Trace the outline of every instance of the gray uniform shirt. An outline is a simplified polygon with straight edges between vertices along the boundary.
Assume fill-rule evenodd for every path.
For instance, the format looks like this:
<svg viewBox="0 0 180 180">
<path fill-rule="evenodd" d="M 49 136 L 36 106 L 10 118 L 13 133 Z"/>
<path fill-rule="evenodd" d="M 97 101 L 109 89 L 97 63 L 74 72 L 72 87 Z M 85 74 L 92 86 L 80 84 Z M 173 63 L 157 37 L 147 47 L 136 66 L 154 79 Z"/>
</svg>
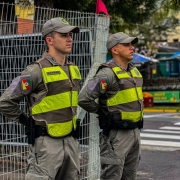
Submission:
<svg viewBox="0 0 180 180">
<path fill-rule="evenodd" d="M 108 67 L 103 67 L 105 68 L 100 69 L 96 75 L 92 79 L 88 81 L 87 85 L 80 91 L 79 96 L 79 103 L 78 101 L 79 106 L 86 110 L 87 111 L 92 113 L 96 113 L 98 111 L 99 105 L 100 104 L 96 103 L 96 99 L 99 98 L 100 95 L 105 93 L 108 89 L 112 87 L 118 79 L 112 70 L 112 69 Z M 102 82 L 103 82 L 105 81 L 107 85 L 105 88 L 102 88 Z M 118 65 L 116 66 L 121 66 L 113 59 L 112 60 Z"/>
<path fill-rule="evenodd" d="M 41 82 L 42 84 L 42 77 L 40 68 L 38 64 L 34 64 L 27 66 L 25 70 L 21 72 L 21 75 L 15 78 L 10 85 L 2 95 L 0 98 L 0 111 L 8 118 L 12 120 L 19 121 L 19 117 L 22 112 L 22 111 L 19 107 L 19 102 L 23 100 L 24 96 L 30 94 Z M 28 77 L 30 78 L 30 89 L 26 90 L 22 90 L 22 79 Z"/>
<path fill-rule="evenodd" d="M 40 99 L 41 98 L 44 97 L 46 93 L 46 90 L 43 82 L 42 73 L 40 68 L 38 64 L 31 64 L 27 66 L 24 71 L 21 72 L 21 75 L 15 78 L 10 85 L 5 91 L 0 98 L 0 113 L 1 111 L 4 115 L 5 116 L 10 119 L 18 122 L 19 121 L 19 117 L 22 112 L 22 111 L 19 106 L 19 102 L 23 100 L 23 99 L 26 95 L 31 96 L 31 92 L 32 93 L 37 89 L 39 88 L 42 89 L 39 93 L 38 95 Z M 30 80 L 28 89 L 24 90 L 23 91 L 22 85 L 22 81 L 24 77 L 26 80 L 27 76 Z M 55 65 L 59 65 L 46 51 L 43 55 L 43 58 L 45 58 L 52 62 Z M 42 122 L 36 122 L 36 124 L 40 125 L 44 125 L 46 123 Z M 68 63 L 68 62 L 69 61 L 65 62 Z"/>
</svg>

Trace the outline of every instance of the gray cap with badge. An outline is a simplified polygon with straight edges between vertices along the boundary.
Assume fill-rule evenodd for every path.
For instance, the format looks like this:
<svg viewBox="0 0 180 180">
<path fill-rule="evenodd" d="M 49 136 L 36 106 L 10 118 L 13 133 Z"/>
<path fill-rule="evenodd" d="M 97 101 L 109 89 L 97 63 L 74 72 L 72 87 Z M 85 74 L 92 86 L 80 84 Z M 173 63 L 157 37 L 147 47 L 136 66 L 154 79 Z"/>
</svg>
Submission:
<svg viewBox="0 0 180 180">
<path fill-rule="evenodd" d="M 119 33 L 112 34 L 108 39 L 106 45 L 107 49 L 110 50 L 115 46 L 120 43 L 129 43 L 136 44 L 138 42 L 138 38 L 136 37 L 129 37 L 129 36 L 122 32 L 117 32 Z"/>
<path fill-rule="evenodd" d="M 43 38 L 48 34 L 54 31 L 56 32 L 65 33 L 71 32 L 75 33 L 79 33 L 80 30 L 79 29 L 77 26 L 70 26 L 68 22 L 64 19 L 60 17 L 56 17 L 58 18 L 53 18 L 49 20 L 43 25 L 42 32 L 42 36 Z"/>
</svg>

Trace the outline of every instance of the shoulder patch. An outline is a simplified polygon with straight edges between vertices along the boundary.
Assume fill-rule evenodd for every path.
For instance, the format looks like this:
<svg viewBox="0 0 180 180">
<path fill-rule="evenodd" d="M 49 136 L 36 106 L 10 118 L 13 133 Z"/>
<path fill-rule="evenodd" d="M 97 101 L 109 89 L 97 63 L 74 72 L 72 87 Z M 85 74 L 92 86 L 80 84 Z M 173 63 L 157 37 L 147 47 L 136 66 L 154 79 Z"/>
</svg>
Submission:
<svg viewBox="0 0 180 180">
<path fill-rule="evenodd" d="M 101 93 L 105 93 L 107 88 L 108 88 L 108 81 L 107 77 L 98 77 L 94 78 L 90 80 L 89 81 L 87 85 L 88 94 L 92 96 L 92 95 Z"/>
<path fill-rule="evenodd" d="M 30 90 L 31 88 L 31 81 L 30 77 L 29 77 L 25 76 L 27 77 L 22 77 L 21 84 L 22 84 L 22 88 L 23 92 L 25 90 Z"/>
<path fill-rule="evenodd" d="M 15 78 L 12 82 L 10 86 L 10 91 L 12 95 L 17 94 L 23 93 L 27 93 L 32 89 L 31 85 L 32 87 L 31 82 L 31 76 L 29 75 L 22 75 L 24 76 L 19 76 Z"/>
<path fill-rule="evenodd" d="M 101 89 L 104 90 L 108 88 L 108 82 L 107 78 L 103 78 L 102 80 L 101 78 Z"/>
</svg>

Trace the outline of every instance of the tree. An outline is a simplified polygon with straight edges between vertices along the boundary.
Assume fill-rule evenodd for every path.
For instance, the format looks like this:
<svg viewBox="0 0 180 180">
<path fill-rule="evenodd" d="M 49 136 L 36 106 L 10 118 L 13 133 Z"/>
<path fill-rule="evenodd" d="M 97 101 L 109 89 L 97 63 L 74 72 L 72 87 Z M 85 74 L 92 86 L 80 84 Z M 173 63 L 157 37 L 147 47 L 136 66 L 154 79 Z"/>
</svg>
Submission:
<svg viewBox="0 0 180 180">
<path fill-rule="evenodd" d="M 159 36 L 166 36 L 167 32 L 175 29 L 173 28 L 178 25 L 179 21 L 176 19 L 175 15 L 180 8 L 180 0 L 140 0 L 136 1 L 132 0 L 103 0 L 106 6 L 111 17 L 110 23 L 110 32 L 113 33 L 119 31 L 127 31 L 128 34 L 137 36 L 140 35 L 149 40 L 153 41 Z M 47 7 L 52 8 L 61 9 L 84 12 L 95 12 L 96 4 L 96 0 L 65 0 L 67 1 L 61 0 L 34 0 L 34 5 L 37 7 Z M 23 4 L 28 5 L 29 0 L 18 0 Z M 7 0 L 8 3 L 11 3 L 15 0 Z M 36 19 L 36 14 L 35 17 Z"/>
<path fill-rule="evenodd" d="M 129 23 L 142 23 L 152 15 L 157 7 L 156 8 L 156 4 L 157 0 L 140 0 L 136 1 L 132 0 L 103 0 L 104 4 L 105 3 L 110 15 L 112 16 L 111 20 L 113 23 L 111 24 L 117 25 L 118 22 L 119 24 L 119 18 L 123 19 L 124 22 Z M 47 7 L 61 9 L 69 10 L 73 10 L 83 12 L 95 12 L 96 6 L 96 0 L 65 0 L 67 1 L 61 0 L 34 0 L 34 6 Z M 29 0 L 25 0 L 23 1 L 27 1 Z"/>
<path fill-rule="evenodd" d="M 34 5 L 36 6 L 45 7 L 61 9 L 68 10 L 83 11 L 87 11 L 89 7 L 93 7 L 94 8 L 93 12 L 95 12 L 95 4 L 96 4 L 95 0 L 65 0 L 67 1 L 61 0 L 34 0 Z M 91 11 L 89 12 L 92 12 L 92 8 Z M 24 0 L 27 1 L 29 0 Z"/>
<path fill-rule="evenodd" d="M 175 28 L 180 25 L 180 21 L 176 16 L 180 9 L 180 0 L 162 0 L 158 2 L 158 7 L 154 13 L 149 21 L 144 24 L 140 25 L 139 23 L 138 25 L 139 33 L 144 35 L 145 39 L 147 39 L 147 41 L 151 41 L 151 42 L 156 40 L 156 41 L 164 39 L 166 39 L 168 35 L 170 32 L 174 32 L 175 34 Z M 144 28 L 142 28 L 142 25 L 143 25 Z"/>
</svg>

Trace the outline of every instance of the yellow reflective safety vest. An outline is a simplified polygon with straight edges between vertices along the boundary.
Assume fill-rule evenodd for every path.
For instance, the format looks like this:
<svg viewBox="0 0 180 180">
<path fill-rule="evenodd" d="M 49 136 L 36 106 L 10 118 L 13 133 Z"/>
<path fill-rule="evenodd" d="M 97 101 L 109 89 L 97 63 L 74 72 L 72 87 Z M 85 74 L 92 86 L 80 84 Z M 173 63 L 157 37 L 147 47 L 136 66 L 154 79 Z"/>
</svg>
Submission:
<svg viewBox="0 0 180 180">
<path fill-rule="evenodd" d="M 36 62 L 40 65 L 42 73 L 43 81 L 46 88 L 42 91 L 46 91 L 45 96 L 37 102 L 33 104 L 31 108 L 31 112 L 32 116 L 36 119 L 41 119 L 46 122 L 47 130 L 49 135 L 53 137 L 62 137 L 68 135 L 74 129 L 76 129 L 76 115 L 78 100 L 78 92 L 79 84 L 81 79 L 81 75 L 79 69 L 73 63 L 66 66 L 52 65 L 50 61 L 46 59 L 42 58 L 37 61 Z"/>
<path fill-rule="evenodd" d="M 106 63 L 103 65 L 110 67 L 114 73 L 117 78 L 117 81 L 113 88 L 108 89 L 105 95 L 102 95 L 99 100 L 101 104 L 107 107 L 110 113 L 111 112 L 119 112 L 120 114 L 120 120 L 126 120 L 134 122 L 137 122 L 141 120 L 143 115 L 143 102 L 142 87 L 143 81 L 141 73 L 139 72 L 137 68 L 132 65 L 131 63 L 129 64 L 130 68 L 129 72 L 125 71 L 121 67 L 117 66 L 115 62 L 111 61 L 110 63 Z"/>
</svg>

